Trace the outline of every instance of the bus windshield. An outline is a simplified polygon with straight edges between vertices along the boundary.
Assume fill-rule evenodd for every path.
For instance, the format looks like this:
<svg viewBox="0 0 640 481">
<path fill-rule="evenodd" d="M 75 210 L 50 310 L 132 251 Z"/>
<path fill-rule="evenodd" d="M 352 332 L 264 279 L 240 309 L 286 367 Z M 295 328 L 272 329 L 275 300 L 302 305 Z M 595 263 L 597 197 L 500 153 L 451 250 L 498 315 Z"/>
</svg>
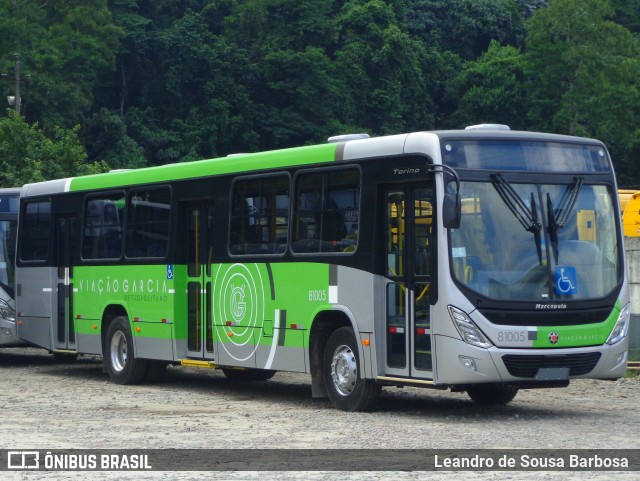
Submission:
<svg viewBox="0 0 640 481">
<path fill-rule="evenodd" d="M 509 182 L 500 175 L 494 175 L 487 181 L 465 181 L 461 183 L 462 213 L 460 228 L 450 230 L 453 277 L 461 284 L 485 297 L 498 300 L 525 300 L 529 301 L 594 299 L 604 297 L 615 289 L 621 277 L 621 266 L 616 237 L 616 217 L 614 211 L 614 198 L 610 189 L 603 185 L 589 185 L 580 176 L 565 184 L 548 184 Z"/>
</svg>

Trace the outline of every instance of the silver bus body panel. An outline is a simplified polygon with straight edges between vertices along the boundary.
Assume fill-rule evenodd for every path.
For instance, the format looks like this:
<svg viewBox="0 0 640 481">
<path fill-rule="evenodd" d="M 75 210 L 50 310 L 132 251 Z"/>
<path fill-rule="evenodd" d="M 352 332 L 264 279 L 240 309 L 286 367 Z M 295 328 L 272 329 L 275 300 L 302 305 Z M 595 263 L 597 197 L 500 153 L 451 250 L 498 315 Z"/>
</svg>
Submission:
<svg viewBox="0 0 640 481">
<path fill-rule="evenodd" d="M 28 197 L 49 195 L 69 191 L 69 186 L 72 178 L 67 178 L 65 179 L 59 179 L 24 185 L 21 190 L 21 198 Z"/>
<path fill-rule="evenodd" d="M 47 349 L 53 349 L 53 323 L 54 287 L 56 283 L 51 281 L 56 278 L 56 270 L 49 267 L 24 267 L 16 271 L 16 286 L 23 286 L 17 290 L 16 300 L 20 310 L 19 315 L 23 322 L 18 328 L 19 338 Z"/>
<path fill-rule="evenodd" d="M 17 327 L 15 319 L 7 319 L 0 316 L 0 347 L 7 347 L 25 345 L 24 341 L 21 341 L 17 332 Z M 15 312 L 15 301 L 4 289 L 0 288 L 0 299 L 4 300 Z"/>
<path fill-rule="evenodd" d="M 628 343 L 626 339 L 613 346 L 605 344 L 600 346 L 588 347 L 553 349 L 502 349 L 493 347 L 488 350 L 470 345 L 459 339 L 443 336 L 434 336 L 434 341 L 438 366 L 438 384 L 453 385 L 461 385 L 483 383 L 506 383 L 535 382 L 536 378 L 527 378 L 511 376 L 501 358 L 506 355 L 533 356 L 546 356 L 600 353 L 601 357 L 593 369 L 589 373 L 578 376 L 572 376 L 568 379 L 587 378 L 616 379 L 625 375 L 627 358 Z M 477 370 L 466 368 L 459 357 L 474 359 Z"/>
</svg>

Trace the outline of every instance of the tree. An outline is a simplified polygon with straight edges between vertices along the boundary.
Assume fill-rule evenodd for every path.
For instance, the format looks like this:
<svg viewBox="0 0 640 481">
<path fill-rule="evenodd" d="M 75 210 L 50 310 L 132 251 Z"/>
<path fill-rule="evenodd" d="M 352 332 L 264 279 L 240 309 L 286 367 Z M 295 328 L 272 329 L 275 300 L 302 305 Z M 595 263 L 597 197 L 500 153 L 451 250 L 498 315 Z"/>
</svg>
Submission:
<svg viewBox="0 0 640 481">
<path fill-rule="evenodd" d="M 258 140 L 257 149 L 269 149 L 293 146 L 326 139 L 327 135 L 334 134 L 336 111 L 339 107 L 341 86 L 332 56 L 336 46 L 337 33 L 333 0 L 311 0 L 304 2 L 293 0 L 268 0 L 262 1 L 235 2 L 224 22 L 224 37 L 240 51 L 244 52 L 247 63 L 245 67 L 252 75 L 236 77 L 236 81 L 246 89 L 248 100 L 252 107 L 245 110 L 246 120 L 251 119 L 253 132 Z"/>
<path fill-rule="evenodd" d="M 452 119 L 453 126 L 458 127 L 479 123 L 504 123 L 515 129 L 524 129 L 526 125 L 527 103 L 527 95 L 524 82 L 524 63 L 523 56 L 518 49 L 508 46 L 501 46 L 494 40 L 490 45 L 488 51 L 475 62 L 468 62 L 452 86 L 450 95 L 458 99 L 458 107 Z"/>
<path fill-rule="evenodd" d="M 339 20 L 342 47 L 336 53 L 337 71 L 344 85 L 338 118 L 346 125 L 352 125 L 379 135 L 408 131 L 433 128 L 436 110 L 431 94 L 433 81 L 424 74 L 430 70 L 438 71 L 438 57 L 429 53 L 420 42 L 401 30 L 392 7 L 381 0 L 360 1 L 352 0 L 343 7 Z"/>
<path fill-rule="evenodd" d="M 22 56 L 25 73 L 29 72 L 34 78 L 24 93 L 27 106 L 26 114 L 30 120 L 38 119 L 44 129 L 52 129 L 55 124 L 68 128 L 81 122 L 92 105 L 94 88 L 98 85 L 104 72 L 113 69 L 115 54 L 122 31 L 113 25 L 106 0 L 72 0 L 64 2 L 36 2 L 25 0 L 16 0 L 11 2 L 3 2 L 0 8 L 0 51 L 19 52 Z"/>
<path fill-rule="evenodd" d="M 597 137 L 609 144 L 621 178 L 628 179 L 637 176 L 631 155 L 638 147 L 639 130 L 636 126 L 636 120 L 640 114 L 640 94 L 637 83 L 640 76 L 639 47 L 628 30 L 610 20 L 615 12 L 606 0 L 550 0 L 548 8 L 538 10 L 530 21 L 530 32 L 527 38 L 526 66 L 531 97 L 531 121 L 536 128 L 562 133 Z"/>
<path fill-rule="evenodd" d="M 127 128 L 122 118 L 114 112 L 103 108 L 86 120 L 81 129 L 81 138 L 86 148 L 89 162 L 104 161 L 113 169 L 136 168 L 144 167 L 146 163 L 143 150 L 127 133 Z"/>
<path fill-rule="evenodd" d="M 86 153 L 77 136 L 77 128 L 66 130 L 55 126 L 51 137 L 47 136 L 37 123 L 28 124 L 23 117 L 12 110 L 7 110 L 7 116 L 0 118 L 0 181 L 0 187 L 15 187 L 31 182 L 102 172 L 107 170 L 108 166 L 102 162 L 90 164 L 86 162 Z"/>
<path fill-rule="evenodd" d="M 466 60 L 475 60 L 486 50 L 493 39 L 503 44 L 521 46 L 524 40 L 525 31 L 522 16 L 514 0 L 406 0 L 403 18 L 409 32 L 421 39 L 428 45 L 438 46 L 440 49 L 454 52 Z"/>
<path fill-rule="evenodd" d="M 320 136 L 325 138 L 332 134 L 327 123 L 335 114 L 339 87 L 339 83 L 336 79 L 333 65 L 330 59 L 320 48 L 309 46 L 302 51 L 282 50 L 267 54 L 264 64 L 264 72 L 267 94 L 262 100 L 265 104 L 264 137 L 261 145 L 267 148 L 300 144 L 315 140 Z"/>
<path fill-rule="evenodd" d="M 640 34 L 640 2 L 625 0 L 609 0 L 615 12 L 615 16 L 614 18 L 615 22 L 630 30 L 634 35 Z"/>
</svg>

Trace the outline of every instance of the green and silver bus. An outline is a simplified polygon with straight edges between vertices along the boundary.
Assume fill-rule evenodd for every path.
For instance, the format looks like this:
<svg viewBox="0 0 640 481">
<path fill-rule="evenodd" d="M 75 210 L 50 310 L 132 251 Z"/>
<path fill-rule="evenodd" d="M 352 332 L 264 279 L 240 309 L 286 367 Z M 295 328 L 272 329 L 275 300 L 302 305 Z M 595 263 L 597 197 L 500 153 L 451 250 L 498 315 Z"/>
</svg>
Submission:
<svg viewBox="0 0 640 481">
<path fill-rule="evenodd" d="M 382 386 L 420 386 L 465 391 L 479 403 L 508 403 L 521 388 L 559 387 L 576 378 L 616 379 L 625 374 L 628 347 L 629 299 L 615 177 L 606 147 L 598 140 L 510 130 L 492 125 L 462 130 L 423 132 L 372 138 L 361 135 L 335 137 L 326 144 L 29 184 L 22 188 L 17 257 L 17 303 L 19 334 L 24 340 L 55 352 L 103 355 L 106 372 L 115 383 L 134 384 L 159 380 L 168 364 L 220 368 L 230 378 L 267 380 L 277 371 L 309 373 L 313 397 L 327 397 L 342 411 L 371 409 Z"/>
</svg>

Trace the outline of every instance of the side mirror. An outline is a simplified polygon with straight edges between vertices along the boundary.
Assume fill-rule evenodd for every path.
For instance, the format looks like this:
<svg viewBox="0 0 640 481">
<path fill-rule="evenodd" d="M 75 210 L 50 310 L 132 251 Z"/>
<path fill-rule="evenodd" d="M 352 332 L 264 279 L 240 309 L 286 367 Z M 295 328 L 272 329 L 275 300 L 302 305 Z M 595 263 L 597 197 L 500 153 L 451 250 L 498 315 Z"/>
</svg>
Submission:
<svg viewBox="0 0 640 481">
<path fill-rule="evenodd" d="M 443 226 L 446 228 L 456 229 L 460 227 L 461 217 L 461 204 L 460 195 L 457 193 L 445 193 L 442 206 Z"/>
<path fill-rule="evenodd" d="M 445 192 L 442 205 L 442 210 L 443 224 L 445 228 L 456 229 L 460 228 L 461 216 L 460 179 L 455 169 L 447 165 L 439 164 L 427 164 L 427 171 L 431 173 L 445 173 L 451 176 L 455 185 L 455 193 L 449 192 Z M 445 188 L 445 191 L 449 190 L 447 184 Z"/>
</svg>

